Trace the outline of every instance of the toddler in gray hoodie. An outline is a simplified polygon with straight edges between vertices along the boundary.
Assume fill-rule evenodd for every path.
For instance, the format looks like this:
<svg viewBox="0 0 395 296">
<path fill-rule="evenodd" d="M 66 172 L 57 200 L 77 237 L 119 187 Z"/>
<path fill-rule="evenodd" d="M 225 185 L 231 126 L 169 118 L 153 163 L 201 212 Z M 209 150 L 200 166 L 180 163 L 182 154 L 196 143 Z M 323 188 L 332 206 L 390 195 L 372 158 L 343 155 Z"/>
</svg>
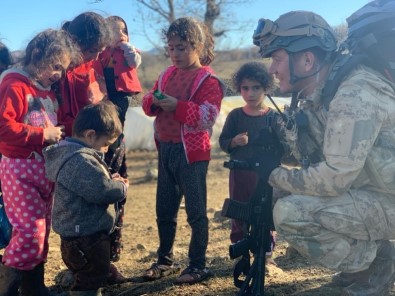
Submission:
<svg viewBox="0 0 395 296">
<path fill-rule="evenodd" d="M 74 282 L 70 290 L 70 295 L 100 295 L 100 288 L 106 284 L 110 268 L 110 235 L 114 222 L 114 215 L 110 210 L 109 206 L 126 198 L 128 185 L 128 180 L 116 175 L 111 176 L 103 157 L 108 148 L 117 138 L 122 131 L 122 125 L 118 118 L 115 105 L 108 101 L 103 101 L 98 104 L 85 106 L 78 114 L 73 125 L 73 136 L 43 150 L 46 172 L 49 179 L 55 182 L 55 194 L 52 225 L 55 232 L 60 235 L 62 259 L 67 267 L 73 272 Z"/>
</svg>

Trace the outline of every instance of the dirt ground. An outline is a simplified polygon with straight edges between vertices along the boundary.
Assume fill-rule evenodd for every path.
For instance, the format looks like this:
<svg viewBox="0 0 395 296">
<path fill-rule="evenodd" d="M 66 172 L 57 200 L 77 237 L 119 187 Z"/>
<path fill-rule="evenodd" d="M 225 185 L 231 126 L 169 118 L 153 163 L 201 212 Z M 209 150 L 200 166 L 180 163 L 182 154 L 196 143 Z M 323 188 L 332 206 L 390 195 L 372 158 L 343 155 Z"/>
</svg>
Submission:
<svg viewBox="0 0 395 296">
<path fill-rule="evenodd" d="M 228 194 L 228 176 L 229 170 L 223 167 L 223 163 L 226 158 L 224 153 L 217 151 L 213 151 L 213 159 L 210 163 L 207 182 L 208 186 L 208 211 L 210 227 L 210 239 L 207 254 L 207 263 L 215 275 L 204 282 L 195 285 L 173 286 L 174 276 L 153 282 L 143 282 L 140 276 L 143 272 L 156 258 L 156 251 L 158 244 L 155 216 L 155 202 L 156 180 L 152 177 L 156 168 L 156 152 L 135 151 L 128 153 L 129 177 L 131 184 L 129 191 L 124 223 L 123 238 L 124 247 L 122 252 L 120 261 L 116 263 L 119 270 L 130 279 L 126 283 L 108 286 L 103 289 L 103 295 L 107 296 L 136 295 L 175 295 L 179 296 L 202 295 L 236 295 L 239 289 L 234 286 L 232 274 L 234 261 L 230 259 L 228 253 L 230 224 L 228 219 L 221 216 L 221 211 L 224 199 Z M 274 254 L 274 259 L 278 266 L 270 265 L 266 274 L 264 294 L 268 296 L 295 295 L 333 296 L 340 295 L 340 289 L 330 284 L 331 271 L 311 263 L 298 255 L 294 256 L 286 255 L 286 244 L 279 236 Z M 65 268 L 60 256 L 59 245 L 59 238 L 53 231 L 50 238 L 50 249 L 48 261 L 46 265 L 46 285 L 49 286 L 53 295 L 67 295 L 66 290 L 61 287 L 55 279 Z M 187 253 L 190 236 L 190 229 L 186 221 L 185 210 L 181 209 L 179 214 L 177 234 L 174 251 L 176 259 L 180 261 L 183 268 L 187 266 Z"/>
</svg>

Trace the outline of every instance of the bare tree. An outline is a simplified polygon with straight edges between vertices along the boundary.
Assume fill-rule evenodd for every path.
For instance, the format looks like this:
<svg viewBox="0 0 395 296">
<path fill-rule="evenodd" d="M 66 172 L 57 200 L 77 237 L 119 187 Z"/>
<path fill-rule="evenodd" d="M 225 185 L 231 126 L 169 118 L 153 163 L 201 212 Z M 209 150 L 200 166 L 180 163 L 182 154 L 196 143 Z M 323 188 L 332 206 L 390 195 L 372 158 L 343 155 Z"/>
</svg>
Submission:
<svg viewBox="0 0 395 296">
<path fill-rule="evenodd" d="M 257 0 L 132 0 L 137 2 L 136 9 L 133 13 L 137 26 L 142 31 L 136 33 L 145 36 L 154 47 L 158 48 L 160 43 L 158 39 L 160 29 L 167 26 L 177 18 L 183 16 L 193 16 L 199 19 L 205 23 L 216 39 L 223 37 L 226 38 L 228 32 L 235 31 L 241 31 L 246 29 L 247 24 L 236 20 L 234 7 L 248 6 Z M 101 2 L 106 0 L 95 0 L 92 2 Z M 153 36 L 152 32 L 157 32 Z"/>
<path fill-rule="evenodd" d="M 207 0 L 206 7 L 206 11 L 204 17 L 204 21 L 207 26 L 211 32 L 212 33 L 213 33 L 215 37 L 221 36 L 224 32 L 224 29 L 219 32 L 214 32 L 214 23 L 216 19 L 220 16 L 220 4 L 218 3 L 214 0 Z"/>
<path fill-rule="evenodd" d="M 169 23 L 171 23 L 176 19 L 175 14 L 174 1 L 172 0 L 162 1 L 154 0 L 150 1 L 144 0 L 136 0 L 151 11 L 155 12 L 157 15 L 164 19 Z M 163 2 L 168 2 L 166 3 L 161 3 Z"/>
<path fill-rule="evenodd" d="M 333 28 L 335 32 L 336 33 L 338 38 L 338 42 L 340 43 L 346 40 L 348 32 L 348 26 L 346 22 L 345 22 L 338 25 Z"/>
</svg>

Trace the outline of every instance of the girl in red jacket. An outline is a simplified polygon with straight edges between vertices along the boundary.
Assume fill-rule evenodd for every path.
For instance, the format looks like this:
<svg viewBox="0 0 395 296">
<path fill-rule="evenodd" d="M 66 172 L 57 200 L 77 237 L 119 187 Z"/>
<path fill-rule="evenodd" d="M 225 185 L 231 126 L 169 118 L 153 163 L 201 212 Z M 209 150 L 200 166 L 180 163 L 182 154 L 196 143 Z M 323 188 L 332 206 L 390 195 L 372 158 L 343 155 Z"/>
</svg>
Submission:
<svg viewBox="0 0 395 296">
<path fill-rule="evenodd" d="M 19 286 L 23 295 L 50 295 L 44 284 L 44 263 L 47 259 L 48 249 L 48 241 L 51 225 L 51 213 L 53 198 L 53 183 L 46 178 L 42 150 L 46 145 L 56 143 L 64 136 L 64 127 L 58 125 L 57 116 L 58 103 L 55 94 L 51 89 L 52 84 L 60 79 L 62 74 L 76 59 L 81 54 L 79 50 L 66 32 L 55 30 L 47 30 L 40 33 L 29 42 L 26 49 L 26 55 L 21 68 L 11 68 L 2 74 L 0 84 L 0 152 L 2 156 L 0 167 L 0 177 L 2 186 L 5 210 L 13 229 L 11 239 L 5 250 L 0 267 L 0 295 L 17 295 Z"/>
<path fill-rule="evenodd" d="M 82 55 L 82 61 L 73 66 L 75 67 L 67 71 L 65 76 L 60 83 L 60 91 L 62 99 L 58 114 L 59 120 L 65 127 L 66 136 L 72 136 L 72 125 L 78 112 L 86 105 L 99 102 L 107 97 L 107 91 L 102 66 L 98 57 L 100 52 L 103 51 L 108 44 L 109 34 L 109 30 L 104 17 L 94 12 L 84 12 L 75 17 L 74 19 L 63 24 L 62 29 L 69 33 L 81 49 Z"/>
<path fill-rule="evenodd" d="M 206 178 L 210 157 L 211 146 L 210 139 L 212 128 L 219 113 L 224 91 L 221 81 L 214 76 L 212 69 L 208 66 L 213 59 L 213 38 L 205 25 L 192 18 L 179 18 L 171 24 L 168 30 L 164 31 L 164 37 L 167 41 L 168 54 L 173 64 L 162 73 L 152 89 L 143 99 L 143 111 L 150 116 L 155 116 L 155 136 L 158 146 L 159 159 L 158 164 L 158 176 L 156 202 L 157 223 L 160 243 L 157 253 L 158 259 L 142 276 L 147 280 L 154 280 L 171 274 L 179 270 L 173 259 L 173 244 L 175 239 L 177 223 L 177 216 L 181 200 L 184 195 L 187 218 L 192 230 L 191 240 L 188 253 L 189 259 L 189 265 L 176 280 L 175 284 L 194 283 L 200 282 L 212 274 L 206 266 L 206 251 L 208 243 L 208 231 Z"/>
</svg>

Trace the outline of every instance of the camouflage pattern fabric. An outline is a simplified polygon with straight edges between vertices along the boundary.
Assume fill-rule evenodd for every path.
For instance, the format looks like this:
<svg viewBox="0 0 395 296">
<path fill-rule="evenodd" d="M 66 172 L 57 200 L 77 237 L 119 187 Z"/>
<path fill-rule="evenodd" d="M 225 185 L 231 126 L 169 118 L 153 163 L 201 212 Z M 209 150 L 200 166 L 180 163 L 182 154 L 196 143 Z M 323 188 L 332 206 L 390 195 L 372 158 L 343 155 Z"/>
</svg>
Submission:
<svg viewBox="0 0 395 296">
<path fill-rule="evenodd" d="M 304 169 L 279 167 L 272 172 L 269 179 L 270 185 L 292 194 L 278 200 L 274 209 L 274 219 L 276 230 L 302 254 L 316 260 L 329 268 L 351 272 L 366 269 L 376 256 L 376 240 L 395 239 L 395 93 L 394 86 L 378 73 L 364 66 L 360 66 L 344 79 L 330 105 L 326 111 L 320 103 L 320 93 L 318 89 L 311 98 L 306 98 L 300 106 L 309 117 L 309 127 L 306 132 L 312 143 L 304 143 L 306 147 L 318 145 L 323 158 Z M 301 146 L 296 143 L 301 139 L 298 137 L 290 144 L 296 158 L 305 152 L 295 151 Z"/>
</svg>

